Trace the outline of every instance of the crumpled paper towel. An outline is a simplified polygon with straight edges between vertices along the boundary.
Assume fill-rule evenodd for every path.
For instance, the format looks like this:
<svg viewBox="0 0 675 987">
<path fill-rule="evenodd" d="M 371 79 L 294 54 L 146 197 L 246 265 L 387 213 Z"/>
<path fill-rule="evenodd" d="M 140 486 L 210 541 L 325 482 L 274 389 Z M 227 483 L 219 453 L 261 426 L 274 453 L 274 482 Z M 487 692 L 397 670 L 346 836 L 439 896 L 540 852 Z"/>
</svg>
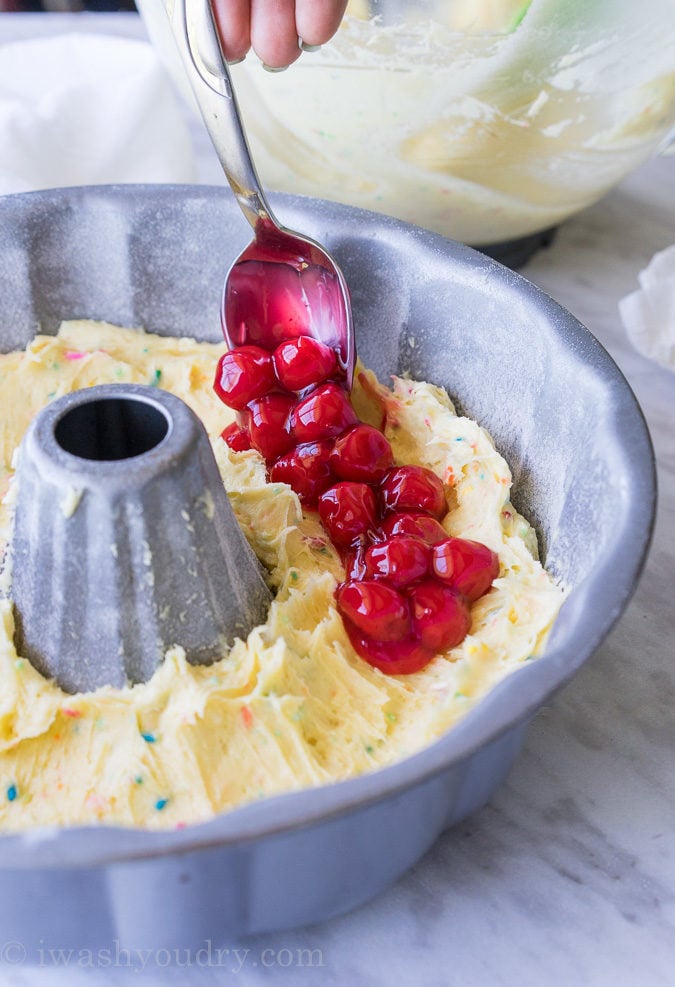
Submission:
<svg viewBox="0 0 675 987">
<path fill-rule="evenodd" d="M 648 265 L 638 276 L 640 289 L 623 298 L 619 303 L 620 317 L 635 348 L 644 355 L 675 372 L 675 244 L 655 254 Z"/>
<path fill-rule="evenodd" d="M 106 35 L 72 34 L 0 45 L 0 194 L 64 186 L 110 183 L 179 183 L 195 181 L 196 169 L 188 127 L 170 83 L 152 47 L 146 42 Z"/>
</svg>

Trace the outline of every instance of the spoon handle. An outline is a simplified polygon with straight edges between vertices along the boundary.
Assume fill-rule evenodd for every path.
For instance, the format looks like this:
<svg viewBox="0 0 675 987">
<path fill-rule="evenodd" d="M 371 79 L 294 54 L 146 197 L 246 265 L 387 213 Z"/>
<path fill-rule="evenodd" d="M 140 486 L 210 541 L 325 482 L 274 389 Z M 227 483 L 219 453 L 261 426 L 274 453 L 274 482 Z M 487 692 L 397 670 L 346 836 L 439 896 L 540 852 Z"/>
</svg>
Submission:
<svg viewBox="0 0 675 987">
<path fill-rule="evenodd" d="M 255 231 L 261 221 L 269 220 L 278 225 L 267 202 L 252 159 L 237 102 L 215 24 L 210 0 L 176 0 L 171 18 L 173 34 L 204 120 L 225 175 L 244 214 Z"/>
</svg>

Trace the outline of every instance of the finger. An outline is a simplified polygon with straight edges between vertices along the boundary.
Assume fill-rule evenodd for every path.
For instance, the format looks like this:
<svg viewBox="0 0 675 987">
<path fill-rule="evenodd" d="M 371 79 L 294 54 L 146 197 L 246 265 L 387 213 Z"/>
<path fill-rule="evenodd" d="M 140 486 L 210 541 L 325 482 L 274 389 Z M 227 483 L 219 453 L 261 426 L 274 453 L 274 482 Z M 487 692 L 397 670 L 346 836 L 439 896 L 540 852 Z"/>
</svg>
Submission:
<svg viewBox="0 0 675 987">
<path fill-rule="evenodd" d="M 251 45 L 265 65 L 271 68 L 280 68 L 289 65 L 299 57 L 300 53 L 295 17 L 295 0 L 251 0 Z"/>
<path fill-rule="evenodd" d="M 338 29 L 347 5 L 347 0 L 325 0 L 321 2 L 317 0 L 296 0 L 295 18 L 298 35 L 306 46 L 318 46 L 328 42 Z"/>
<path fill-rule="evenodd" d="M 235 62 L 241 60 L 251 47 L 250 26 L 250 0 L 211 0 L 216 24 L 225 57 L 228 62 Z"/>
</svg>

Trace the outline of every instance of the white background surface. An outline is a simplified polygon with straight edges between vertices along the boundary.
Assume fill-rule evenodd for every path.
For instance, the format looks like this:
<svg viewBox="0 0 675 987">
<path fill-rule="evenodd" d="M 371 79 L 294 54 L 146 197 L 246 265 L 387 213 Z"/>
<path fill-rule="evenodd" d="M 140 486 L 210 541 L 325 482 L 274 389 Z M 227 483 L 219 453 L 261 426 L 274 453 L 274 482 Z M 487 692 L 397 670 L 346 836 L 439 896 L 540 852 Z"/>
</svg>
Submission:
<svg viewBox="0 0 675 987">
<path fill-rule="evenodd" d="M 564 225 L 551 248 L 541 253 L 522 271 L 586 324 L 616 360 L 637 394 L 652 432 L 659 467 L 660 505 L 652 551 L 636 596 L 609 639 L 573 682 L 537 717 L 510 780 L 487 808 L 443 837 L 415 869 L 376 900 L 349 915 L 315 927 L 230 945 L 239 953 L 166 970 L 130 969 L 123 955 L 117 968 L 87 969 L 87 958 L 72 957 L 68 969 L 0 966 L 0 982 L 10 987 L 150 983 L 183 985 L 257 984 L 444 985 L 451 987 L 586 987 L 673 987 L 675 977 L 675 376 L 640 357 L 627 341 L 616 311 L 618 299 L 635 288 L 637 275 L 654 253 L 675 241 L 675 158 L 650 161 L 597 205 Z M 58 31 L 91 29 L 142 37 L 142 28 L 134 15 L 0 15 L 0 42 Z M 207 139 L 195 119 L 192 124 L 201 181 L 222 181 Z M 312 966 L 298 964 L 298 948 L 315 950 Z"/>
</svg>

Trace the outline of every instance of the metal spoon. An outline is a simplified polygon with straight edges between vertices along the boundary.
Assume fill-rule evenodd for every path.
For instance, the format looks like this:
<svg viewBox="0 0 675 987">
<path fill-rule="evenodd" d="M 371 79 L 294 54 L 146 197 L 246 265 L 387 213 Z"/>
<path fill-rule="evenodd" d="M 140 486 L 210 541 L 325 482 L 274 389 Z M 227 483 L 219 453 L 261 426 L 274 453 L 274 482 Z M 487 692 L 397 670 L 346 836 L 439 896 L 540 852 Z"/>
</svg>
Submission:
<svg viewBox="0 0 675 987">
<path fill-rule="evenodd" d="M 309 334 L 336 349 L 349 387 L 352 380 L 355 352 L 351 306 L 346 282 L 338 265 L 320 244 L 279 224 L 269 207 L 253 162 L 214 20 L 209 0 L 176 0 L 172 18 L 173 32 L 204 120 L 227 179 L 244 214 L 254 230 L 254 239 L 233 263 L 226 277 L 222 307 L 223 332 L 230 347 L 253 342 L 271 350 L 281 340 Z"/>
</svg>

